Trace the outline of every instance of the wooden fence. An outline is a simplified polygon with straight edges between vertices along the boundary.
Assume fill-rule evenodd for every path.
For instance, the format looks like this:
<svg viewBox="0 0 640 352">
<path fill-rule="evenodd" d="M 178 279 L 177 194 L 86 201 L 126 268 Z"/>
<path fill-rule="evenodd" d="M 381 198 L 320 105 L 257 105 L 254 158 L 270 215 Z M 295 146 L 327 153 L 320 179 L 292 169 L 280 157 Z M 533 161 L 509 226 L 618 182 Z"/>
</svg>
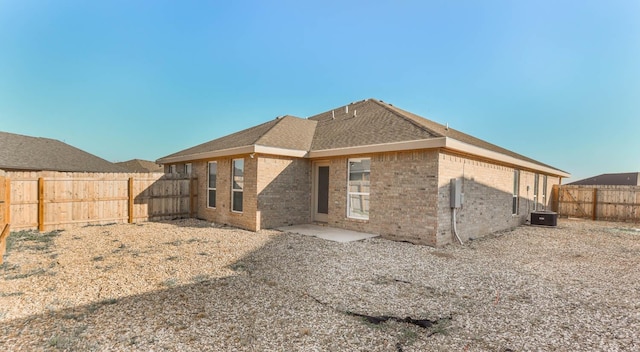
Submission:
<svg viewBox="0 0 640 352">
<path fill-rule="evenodd" d="M 197 193 L 197 179 L 177 178 L 157 173 L 143 174 L 136 173 L 126 174 L 76 173 L 34 172 L 6 172 L 9 182 L 11 203 L 10 208 L 11 226 L 13 230 L 22 229 L 37 229 L 41 231 L 48 231 L 76 225 L 115 223 L 165 219 L 181 217 L 190 217 L 194 216 Z"/>
<path fill-rule="evenodd" d="M 620 221 L 629 222 L 640 222 L 640 186 L 594 186 L 572 185 L 554 185 L 552 204 L 552 209 L 560 214 L 558 216 L 584 218 L 595 220 Z"/>
<path fill-rule="evenodd" d="M 10 229 L 10 204 L 9 179 L 5 177 L 3 171 L 0 175 L 0 264 L 4 263 L 3 262 L 3 256 L 5 251 L 6 245 L 6 238 L 8 237 Z"/>
</svg>

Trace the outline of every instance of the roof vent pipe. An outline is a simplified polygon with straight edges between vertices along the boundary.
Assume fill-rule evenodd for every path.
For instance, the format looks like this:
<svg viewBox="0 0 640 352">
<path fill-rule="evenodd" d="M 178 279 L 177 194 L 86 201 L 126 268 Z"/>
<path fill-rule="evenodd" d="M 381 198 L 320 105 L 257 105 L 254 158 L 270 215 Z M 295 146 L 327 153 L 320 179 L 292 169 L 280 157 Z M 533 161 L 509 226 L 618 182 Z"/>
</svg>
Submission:
<svg viewBox="0 0 640 352">
<path fill-rule="evenodd" d="M 354 113 L 353 116 L 356 117 L 357 115 L 357 110 L 354 109 Z"/>
<path fill-rule="evenodd" d="M 349 111 L 348 110 L 348 105 L 346 105 L 345 108 L 345 113 L 349 114 L 348 113 Z"/>
<path fill-rule="evenodd" d="M 335 112 L 336 111 L 332 110 L 332 120 L 335 120 Z"/>
</svg>

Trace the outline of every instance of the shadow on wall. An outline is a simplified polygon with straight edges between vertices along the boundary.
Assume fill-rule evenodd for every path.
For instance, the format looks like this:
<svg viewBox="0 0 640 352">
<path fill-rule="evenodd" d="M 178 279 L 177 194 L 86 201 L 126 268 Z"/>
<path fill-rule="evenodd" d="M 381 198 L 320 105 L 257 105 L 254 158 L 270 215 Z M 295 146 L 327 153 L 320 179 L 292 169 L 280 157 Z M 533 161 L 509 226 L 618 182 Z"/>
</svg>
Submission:
<svg viewBox="0 0 640 352">
<path fill-rule="evenodd" d="M 535 204 L 533 198 L 533 186 L 524 184 L 519 184 L 520 194 L 514 199 L 513 193 L 504 191 L 477 181 L 473 178 L 460 178 L 461 200 L 461 206 L 456 209 L 456 226 L 458 235 L 462 241 L 479 238 L 489 234 L 514 228 L 528 221 L 531 212 L 537 209 L 542 210 L 545 206 L 540 202 Z M 453 213 L 451 203 L 451 183 L 439 188 L 438 204 L 439 208 L 438 220 L 438 244 L 443 244 L 456 242 L 453 232 L 452 219 Z"/>
<path fill-rule="evenodd" d="M 312 193 L 311 178 L 311 163 L 304 159 L 281 159 L 261 158 L 258 179 L 259 189 L 263 188 L 258 193 L 257 208 L 260 212 L 260 228 L 275 228 L 288 225 L 303 224 L 311 222 L 311 197 Z"/>
</svg>

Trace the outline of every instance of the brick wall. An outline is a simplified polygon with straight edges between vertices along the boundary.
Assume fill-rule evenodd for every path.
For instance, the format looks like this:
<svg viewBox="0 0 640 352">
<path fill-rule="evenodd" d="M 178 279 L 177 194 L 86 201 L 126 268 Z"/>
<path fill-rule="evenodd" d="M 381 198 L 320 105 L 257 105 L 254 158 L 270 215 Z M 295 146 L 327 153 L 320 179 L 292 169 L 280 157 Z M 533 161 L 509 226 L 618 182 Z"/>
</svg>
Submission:
<svg viewBox="0 0 640 352">
<path fill-rule="evenodd" d="M 371 188 L 369 220 L 352 219 L 347 217 L 347 187 L 348 157 L 330 159 L 329 202 L 328 222 L 330 226 L 377 234 L 389 239 L 406 241 L 423 244 L 435 245 L 435 233 L 437 225 L 436 209 L 437 201 L 437 151 L 422 150 L 424 151 L 413 151 L 369 154 L 357 157 L 371 157 Z"/>
<path fill-rule="evenodd" d="M 530 211 L 534 210 L 533 194 L 534 188 L 535 172 L 520 170 L 518 215 L 512 215 L 514 172 L 512 167 L 503 166 L 443 152 L 440 152 L 439 159 L 438 186 L 438 225 L 436 244 L 440 246 L 455 241 L 452 231 L 452 212 L 450 206 L 450 179 L 462 177 L 462 190 L 464 197 L 463 207 L 457 210 L 456 223 L 458 234 L 463 241 L 473 238 L 477 238 L 495 232 L 512 228 L 524 223 L 529 217 Z M 556 177 L 547 176 L 547 206 L 550 201 L 552 186 L 560 180 Z M 542 206 L 542 184 L 544 175 L 539 175 L 539 194 L 538 203 Z"/>
<path fill-rule="evenodd" d="M 259 218 L 261 228 L 273 228 L 288 225 L 310 223 L 311 188 L 311 165 L 309 160 L 305 159 L 261 155 L 256 157 L 258 162 L 258 170 L 257 183 Z"/>
<path fill-rule="evenodd" d="M 197 216 L 202 219 L 217 223 L 222 223 L 253 231 L 260 230 L 260 225 L 257 214 L 256 178 L 257 159 L 244 156 L 244 181 L 243 204 L 243 213 L 231 212 L 231 194 L 232 160 L 235 158 L 223 158 L 204 161 L 193 162 L 192 171 L 199 180 Z M 208 208 L 208 161 L 217 161 L 217 165 L 216 204 L 215 208 Z"/>
</svg>

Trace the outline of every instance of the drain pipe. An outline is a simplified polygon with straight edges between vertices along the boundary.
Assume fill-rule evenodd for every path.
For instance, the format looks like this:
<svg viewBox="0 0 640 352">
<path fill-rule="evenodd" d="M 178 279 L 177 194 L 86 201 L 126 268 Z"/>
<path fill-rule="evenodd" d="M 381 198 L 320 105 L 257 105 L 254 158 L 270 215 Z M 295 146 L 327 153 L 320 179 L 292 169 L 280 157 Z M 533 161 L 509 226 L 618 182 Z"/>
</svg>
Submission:
<svg viewBox="0 0 640 352">
<path fill-rule="evenodd" d="M 463 243 L 457 232 L 456 221 L 456 209 L 458 208 L 452 208 L 452 218 L 453 228 L 453 232 L 456 238 L 461 245 L 463 245 Z"/>
<path fill-rule="evenodd" d="M 462 206 L 463 201 L 461 179 L 456 178 L 450 180 L 450 206 L 452 209 L 452 225 L 453 233 L 460 244 L 464 244 L 457 233 L 456 214 L 456 210 Z"/>
</svg>

